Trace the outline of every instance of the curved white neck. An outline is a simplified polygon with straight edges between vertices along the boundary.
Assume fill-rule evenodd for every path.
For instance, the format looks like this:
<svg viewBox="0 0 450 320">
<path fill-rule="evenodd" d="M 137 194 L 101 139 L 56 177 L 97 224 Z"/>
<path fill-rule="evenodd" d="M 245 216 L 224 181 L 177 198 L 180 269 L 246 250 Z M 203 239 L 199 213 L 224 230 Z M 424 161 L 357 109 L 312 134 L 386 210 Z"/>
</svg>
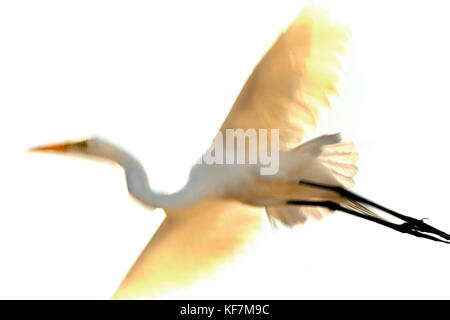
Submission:
<svg viewBox="0 0 450 320">
<path fill-rule="evenodd" d="M 170 209 L 175 209 L 195 203 L 197 201 L 198 197 L 192 187 L 192 181 L 188 182 L 188 184 L 179 191 L 172 194 L 166 194 L 155 192 L 151 189 L 145 170 L 138 160 L 136 159 L 128 153 L 118 148 L 114 148 L 110 157 L 118 163 L 125 171 L 127 186 L 130 195 L 139 201 L 146 205 L 157 208 Z"/>
</svg>

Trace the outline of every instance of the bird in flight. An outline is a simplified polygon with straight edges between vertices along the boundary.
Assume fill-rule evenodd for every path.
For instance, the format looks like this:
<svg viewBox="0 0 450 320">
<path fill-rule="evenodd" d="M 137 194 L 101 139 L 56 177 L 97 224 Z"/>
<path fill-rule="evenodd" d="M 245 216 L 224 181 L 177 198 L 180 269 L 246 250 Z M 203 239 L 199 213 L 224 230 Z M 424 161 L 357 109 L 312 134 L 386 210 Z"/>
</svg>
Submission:
<svg viewBox="0 0 450 320">
<path fill-rule="evenodd" d="M 163 291 L 176 288 L 190 283 L 229 259 L 245 245 L 261 225 L 266 216 L 273 225 L 280 224 L 291 227 L 303 223 L 309 218 L 320 218 L 337 210 L 362 218 L 400 232 L 450 244 L 450 235 L 429 225 L 422 220 L 403 215 L 360 196 L 350 191 L 357 168 L 355 164 L 358 156 L 352 142 L 342 142 L 339 134 L 325 135 L 305 142 L 308 130 L 314 128 L 322 111 L 329 108 L 329 96 L 336 94 L 341 58 L 346 54 L 349 29 L 333 21 L 325 10 L 314 4 L 308 4 L 278 37 L 256 66 L 244 85 L 216 137 L 225 137 L 230 130 L 253 131 L 259 142 L 257 148 L 277 153 L 278 166 L 275 174 L 261 174 L 264 163 L 259 157 L 254 163 L 211 163 L 199 162 L 192 167 L 188 181 L 184 187 L 172 194 L 157 193 L 151 189 L 145 170 L 138 160 L 126 151 L 103 139 L 95 137 L 34 147 L 29 151 L 42 152 L 50 151 L 67 154 L 81 154 L 112 161 L 124 169 L 128 192 L 145 206 L 164 209 L 166 215 L 164 220 L 125 276 L 113 297 L 119 299 L 153 297 Z M 235 145 L 230 149 L 215 143 L 213 149 L 204 153 L 210 157 L 220 155 L 224 159 L 238 151 Z M 274 131 L 278 133 L 262 144 L 263 133 Z M 243 153 L 249 158 L 254 150 L 245 143 Z"/>
</svg>

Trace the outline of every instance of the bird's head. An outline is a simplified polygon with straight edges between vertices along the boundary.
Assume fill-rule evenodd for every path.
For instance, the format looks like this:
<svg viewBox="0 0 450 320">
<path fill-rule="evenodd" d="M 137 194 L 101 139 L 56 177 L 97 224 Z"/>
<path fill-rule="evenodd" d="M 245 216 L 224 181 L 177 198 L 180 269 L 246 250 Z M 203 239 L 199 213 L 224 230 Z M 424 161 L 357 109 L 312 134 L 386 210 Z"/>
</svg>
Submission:
<svg viewBox="0 0 450 320">
<path fill-rule="evenodd" d="M 108 159 L 112 159 L 112 157 L 116 148 L 111 144 L 99 138 L 95 137 L 85 139 L 70 141 L 66 141 L 37 146 L 28 149 L 29 152 L 51 152 L 74 155 L 83 155 L 96 157 Z"/>
</svg>

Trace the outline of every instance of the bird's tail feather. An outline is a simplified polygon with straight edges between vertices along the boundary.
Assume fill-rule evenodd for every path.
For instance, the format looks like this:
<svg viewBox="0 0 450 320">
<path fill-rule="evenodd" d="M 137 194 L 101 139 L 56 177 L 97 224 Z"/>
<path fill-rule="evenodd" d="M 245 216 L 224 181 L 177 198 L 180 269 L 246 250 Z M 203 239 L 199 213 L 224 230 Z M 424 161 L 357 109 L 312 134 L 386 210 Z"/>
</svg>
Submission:
<svg viewBox="0 0 450 320">
<path fill-rule="evenodd" d="M 291 200 L 286 203 L 289 205 L 312 206 L 321 206 L 329 209 L 342 211 L 350 214 L 385 226 L 399 232 L 406 233 L 419 237 L 446 243 L 450 243 L 450 235 L 431 226 L 425 223 L 423 219 L 420 220 L 401 214 L 360 196 L 348 190 L 338 186 L 330 186 L 318 184 L 310 182 L 301 181 L 300 183 L 315 187 L 334 191 L 342 197 L 342 201 L 338 203 L 333 201 L 301 201 Z M 376 213 L 375 210 L 379 210 L 386 214 L 386 218 Z M 393 218 L 399 220 L 399 223 L 391 222 Z"/>
<path fill-rule="evenodd" d="M 303 176 L 308 171 L 313 171 L 317 176 L 317 170 L 327 177 L 321 177 L 322 182 L 329 181 L 343 186 L 347 188 L 352 188 L 354 184 L 353 178 L 356 174 L 358 170 L 355 163 L 358 159 L 358 153 L 355 152 L 354 143 L 349 141 L 342 141 L 341 134 L 337 134 L 323 135 L 300 145 L 289 151 L 289 156 L 299 162 L 292 161 L 291 170 L 293 174 L 301 168 Z M 305 168 L 305 159 L 308 159 L 310 164 L 317 166 L 313 168 Z"/>
<path fill-rule="evenodd" d="M 289 151 L 289 155 L 293 160 L 291 165 L 284 165 L 283 168 L 290 167 L 293 169 L 286 174 L 286 179 L 291 179 L 292 175 L 297 179 L 301 179 L 295 175 L 299 169 L 302 173 L 302 179 L 312 179 L 315 181 L 319 180 L 323 183 L 335 183 L 347 188 L 353 187 L 354 183 L 353 178 L 358 170 L 355 164 L 358 158 L 358 153 L 355 152 L 353 143 L 342 141 L 340 134 L 330 134 L 321 136 L 304 143 L 297 147 Z M 267 216 L 271 225 L 275 227 L 280 223 L 285 226 L 292 227 L 296 225 L 305 223 L 309 217 L 318 220 L 334 211 L 318 206 L 278 206 L 266 207 Z M 312 175 L 304 176 L 307 172 L 312 173 Z M 308 163 L 309 167 L 305 167 L 304 162 Z M 296 183 L 295 179 L 292 183 Z"/>
</svg>

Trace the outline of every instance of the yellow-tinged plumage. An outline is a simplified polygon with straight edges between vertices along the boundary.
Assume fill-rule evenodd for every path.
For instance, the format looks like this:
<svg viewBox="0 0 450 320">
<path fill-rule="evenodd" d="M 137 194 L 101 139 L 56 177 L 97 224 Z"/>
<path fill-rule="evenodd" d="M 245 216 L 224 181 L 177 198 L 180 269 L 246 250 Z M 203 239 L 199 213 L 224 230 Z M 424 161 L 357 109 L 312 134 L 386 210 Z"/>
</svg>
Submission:
<svg viewBox="0 0 450 320">
<path fill-rule="evenodd" d="M 264 216 L 261 212 L 261 208 L 248 206 L 236 201 L 227 201 L 216 199 L 211 199 L 197 204 L 189 208 L 183 208 L 180 212 L 172 211 L 167 212 L 168 216 L 142 252 L 120 285 L 113 298 L 118 299 L 142 299 L 155 297 L 171 289 L 176 289 L 193 281 L 215 270 L 218 265 L 224 262 L 252 239 L 260 228 Z"/>
<path fill-rule="evenodd" d="M 331 20 L 327 12 L 315 4 L 310 3 L 298 15 L 287 29 L 282 33 L 263 57 L 246 82 L 234 104 L 228 116 L 222 125 L 221 130 L 236 128 L 275 129 L 280 129 L 280 149 L 288 149 L 299 144 L 305 138 L 307 129 L 315 127 L 321 110 L 329 106 L 328 96 L 337 94 L 336 86 L 339 80 L 338 72 L 342 69 L 340 58 L 346 53 L 347 43 L 350 33 L 348 28 Z"/>
</svg>

